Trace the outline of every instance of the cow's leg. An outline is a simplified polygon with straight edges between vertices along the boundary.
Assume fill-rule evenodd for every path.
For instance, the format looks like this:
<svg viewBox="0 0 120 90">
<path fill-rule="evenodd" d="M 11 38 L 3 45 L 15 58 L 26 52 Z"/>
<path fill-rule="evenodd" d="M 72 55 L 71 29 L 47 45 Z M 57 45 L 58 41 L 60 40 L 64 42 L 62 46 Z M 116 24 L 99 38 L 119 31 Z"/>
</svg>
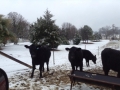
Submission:
<svg viewBox="0 0 120 90">
<path fill-rule="evenodd" d="M 90 67 L 89 62 L 89 58 L 88 61 L 88 67 Z"/>
<path fill-rule="evenodd" d="M 89 67 L 89 59 L 86 59 L 86 66 Z"/>
<path fill-rule="evenodd" d="M 86 60 L 86 65 L 88 68 L 88 62 Z"/>
<path fill-rule="evenodd" d="M 71 65 L 72 69 L 71 74 L 74 74 L 75 68 L 75 67 L 72 63 Z"/>
<path fill-rule="evenodd" d="M 34 72 L 35 68 L 36 70 L 35 65 L 33 65 L 32 69 L 31 78 L 33 78 Z"/>
<path fill-rule="evenodd" d="M 78 66 L 74 66 L 77 68 L 74 70 L 77 70 Z"/>
<path fill-rule="evenodd" d="M 83 71 L 83 62 L 81 62 L 80 65 L 80 71 Z"/>
<path fill-rule="evenodd" d="M 104 74 L 108 76 L 108 73 L 110 69 L 106 67 L 103 66 L 103 68 Z"/>
<path fill-rule="evenodd" d="M 90 67 L 89 62 L 88 60 L 88 67 Z"/>
<path fill-rule="evenodd" d="M 42 70 L 44 73 L 44 66 L 43 64 Z"/>
<path fill-rule="evenodd" d="M 86 63 L 86 67 L 87 65 L 87 59 L 85 59 Z"/>
<path fill-rule="evenodd" d="M 40 74 L 40 78 L 42 78 L 42 71 L 44 64 L 43 62 L 42 65 L 41 63 L 39 68 Z"/>
<path fill-rule="evenodd" d="M 49 71 L 49 62 L 46 62 L 47 66 L 47 71 Z"/>
<path fill-rule="evenodd" d="M 75 66 L 72 64 L 71 64 L 73 72 L 75 70 Z"/>
</svg>

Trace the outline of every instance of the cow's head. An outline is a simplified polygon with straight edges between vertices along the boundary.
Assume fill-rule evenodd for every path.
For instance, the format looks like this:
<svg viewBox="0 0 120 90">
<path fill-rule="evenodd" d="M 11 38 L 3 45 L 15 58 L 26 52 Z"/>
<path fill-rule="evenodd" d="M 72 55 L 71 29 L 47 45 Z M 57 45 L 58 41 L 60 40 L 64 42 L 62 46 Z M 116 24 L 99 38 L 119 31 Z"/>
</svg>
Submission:
<svg viewBox="0 0 120 90">
<path fill-rule="evenodd" d="M 97 61 L 96 55 L 95 55 L 92 60 L 94 63 L 95 65 L 96 63 L 96 59 Z"/>
<path fill-rule="evenodd" d="M 69 50 L 69 60 L 73 60 L 73 59 L 77 58 L 77 55 L 78 57 L 81 51 L 81 48 L 73 47 L 69 48 L 65 48 L 68 52 Z"/>
<path fill-rule="evenodd" d="M 32 58 L 36 57 L 36 53 L 37 51 L 40 47 L 33 44 L 29 46 L 27 45 L 24 46 L 29 49 L 30 53 Z"/>
</svg>

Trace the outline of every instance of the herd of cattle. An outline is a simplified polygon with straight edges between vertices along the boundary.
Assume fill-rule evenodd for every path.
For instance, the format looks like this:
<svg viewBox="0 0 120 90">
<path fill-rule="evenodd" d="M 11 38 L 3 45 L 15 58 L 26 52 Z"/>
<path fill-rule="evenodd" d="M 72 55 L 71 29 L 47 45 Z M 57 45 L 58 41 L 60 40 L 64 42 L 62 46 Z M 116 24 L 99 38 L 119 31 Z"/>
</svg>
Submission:
<svg viewBox="0 0 120 90">
<path fill-rule="evenodd" d="M 51 54 L 51 50 L 48 48 L 43 46 L 37 45 L 31 44 L 33 45 L 27 46 L 29 45 L 25 45 L 26 48 L 28 48 L 32 59 L 32 71 L 31 78 L 32 78 L 34 74 L 34 70 L 37 68 L 34 66 L 39 65 L 41 66 L 39 66 L 40 74 L 40 78 L 42 78 L 42 73 L 44 70 L 44 63 L 48 64 L 47 65 L 47 71 L 49 71 L 49 61 Z M 75 47 L 70 47 L 72 48 L 65 48 L 68 52 L 69 50 L 68 58 L 71 64 L 72 70 L 77 70 L 78 66 L 80 69 L 80 71 L 83 71 L 83 57 L 86 61 L 86 65 L 87 67 L 91 65 L 89 65 L 89 60 L 92 60 L 95 65 L 96 63 L 96 59 L 97 61 L 96 54 L 95 56 L 88 50 Z M 113 49 L 109 48 L 105 48 L 101 53 L 101 57 L 103 68 L 104 74 L 107 75 L 108 75 L 110 69 L 115 71 L 118 72 L 117 78 L 118 76 L 120 79 L 120 51 L 118 50 Z"/>
</svg>

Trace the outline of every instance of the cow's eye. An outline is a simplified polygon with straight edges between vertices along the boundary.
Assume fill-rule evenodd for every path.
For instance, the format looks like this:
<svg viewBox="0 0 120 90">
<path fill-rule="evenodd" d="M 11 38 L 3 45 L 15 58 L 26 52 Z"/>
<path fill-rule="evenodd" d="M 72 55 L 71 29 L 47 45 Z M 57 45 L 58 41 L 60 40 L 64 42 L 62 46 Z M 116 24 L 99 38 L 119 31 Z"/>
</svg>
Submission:
<svg viewBox="0 0 120 90">
<path fill-rule="evenodd" d="M 38 47 L 37 50 L 39 49 Z"/>
</svg>

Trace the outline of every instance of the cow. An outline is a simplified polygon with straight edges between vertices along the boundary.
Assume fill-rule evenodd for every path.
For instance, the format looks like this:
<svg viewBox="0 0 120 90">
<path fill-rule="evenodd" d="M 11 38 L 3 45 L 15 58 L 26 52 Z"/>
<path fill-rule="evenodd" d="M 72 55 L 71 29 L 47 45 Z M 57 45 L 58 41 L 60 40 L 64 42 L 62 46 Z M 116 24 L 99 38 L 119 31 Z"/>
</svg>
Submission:
<svg viewBox="0 0 120 90">
<path fill-rule="evenodd" d="M 76 68 L 79 67 L 80 67 L 80 71 L 83 71 L 83 54 L 81 48 L 73 47 L 69 48 L 65 48 L 68 52 L 69 50 L 68 58 L 71 64 L 72 69 L 73 71 L 78 69 Z"/>
<path fill-rule="evenodd" d="M 27 49 L 28 47 L 32 60 L 32 71 L 31 78 L 32 78 L 34 74 L 34 70 L 36 69 L 36 65 L 41 65 L 39 66 L 40 74 L 40 78 L 42 78 L 42 71 L 44 71 L 44 63 L 46 63 L 47 64 L 47 71 L 49 71 L 49 67 L 48 64 L 49 65 L 49 61 L 51 54 L 51 52 L 49 48 L 38 45 L 32 44 L 30 46 L 26 45 L 25 46 Z"/>
<path fill-rule="evenodd" d="M 92 60 L 95 65 L 96 63 L 96 55 L 93 55 L 89 50 L 83 49 L 82 50 L 83 54 L 83 58 L 85 58 L 86 62 L 86 66 L 89 67 L 90 65 L 89 64 L 89 60 Z"/>
<path fill-rule="evenodd" d="M 113 49 L 109 48 L 105 48 L 101 53 L 101 56 L 103 68 L 104 74 L 108 76 L 109 71 L 110 69 L 116 72 L 118 72 L 117 77 L 119 77 L 120 79 L 120 51 L 118 50 Z"/>
</svg>

